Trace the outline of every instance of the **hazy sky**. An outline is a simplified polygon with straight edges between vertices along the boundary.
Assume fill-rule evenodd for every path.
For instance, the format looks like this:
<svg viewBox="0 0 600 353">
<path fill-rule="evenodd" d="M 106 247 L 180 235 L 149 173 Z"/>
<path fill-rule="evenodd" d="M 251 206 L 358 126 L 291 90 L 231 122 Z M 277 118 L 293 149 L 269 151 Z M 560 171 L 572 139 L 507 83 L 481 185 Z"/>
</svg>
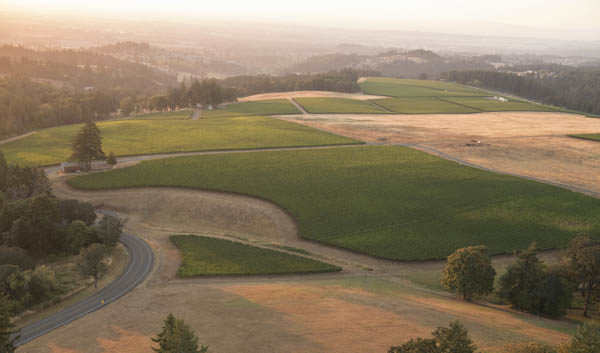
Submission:
<svg viewBox="0 0 600 353">
<path fill-rule="evenodd" d="M 590 39 L 600 39 L 600 0 L 426 0 L 394 1 L 370 0 L 359 1 L 339 0 L 266 1 L 262 0 L 219 0 L 215 1 L 151 0 L 0 0 L 0 8 L 41 11 L 98 14 L 106 14 L 168 16 L 178 15 L 189 17 L 215 16 L 243 18 L 249 20 L 271 20 L 297 22 L 309 24 L 381 28 L 390 29 L 413 29 L 438 31 L 459 24 L 454 31 L 471 31 L 490 23 L 551 29 L 552 33 L 566 37 L 583 35 Z M 564 34 L 556 29 L 565 29 Z"/>
</svg>

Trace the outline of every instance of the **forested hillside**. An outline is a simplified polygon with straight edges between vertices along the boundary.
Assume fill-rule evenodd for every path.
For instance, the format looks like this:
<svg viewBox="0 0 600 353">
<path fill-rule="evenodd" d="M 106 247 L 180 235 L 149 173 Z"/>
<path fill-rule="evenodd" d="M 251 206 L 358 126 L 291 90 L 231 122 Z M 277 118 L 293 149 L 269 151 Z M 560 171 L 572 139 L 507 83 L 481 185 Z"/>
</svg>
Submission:
<svg viewBox="0 0 600 353">
<path fill-rule="evenodd" d="M 519 74 L 508 72 L 486 71 L 453 71 L 448 74 L 447 79 L 451 81 L 492 89 L 539 101 L 544 103 L 593 114 L 600 114 L 600 68 L 579 68 L 554 72 L 529 71 L 523 74 Z"/>
</svg>

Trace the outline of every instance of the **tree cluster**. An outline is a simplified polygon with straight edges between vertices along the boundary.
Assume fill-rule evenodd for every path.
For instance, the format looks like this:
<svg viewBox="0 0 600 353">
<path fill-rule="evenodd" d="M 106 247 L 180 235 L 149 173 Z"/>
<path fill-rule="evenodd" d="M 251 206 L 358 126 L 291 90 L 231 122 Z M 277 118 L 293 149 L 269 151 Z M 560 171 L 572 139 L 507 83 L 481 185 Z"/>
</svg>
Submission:
<svg viewBox="0 0 600 353">
<path fill-rule="evenodd" d="M 0 179 L 5 181 L 0 187 L 0 254 L 0 294 L 6 296 L 15 303 L 14 309 L 19 311 L 36 304 L 47 301 L 60 292 L 54 273 L 42 265 L 38 266 L 38 262 L 50 256 L 65 256 L 76 255 L 91 246 L 101 245 L 108 249 L 113 249 L 122 233 L 122 221 L 116 217 L 106 216 L 96 223 L 96 213 L 91 205 L 77 200 L 58 200 L 51 194 L 47 178 L 42 169 L 21 168 L 15 165 L 7 165 L 0 152 Z M 98 277 L 82 270 L 82 274 L 92 276 L 96 281 Z"/>
<path fill-rule="evenodd" d="M 542 72 L 534 71 L 524 74 L 518 74 L 509 72 L 489 71 L 451 71 L 445 76 L 448 80 L 470 85 L 483 87 L 508 93 L 549 104 L 592 114 L 600 114 L 600 68 L 578 68 L 556 72 Z"/>
<path fill-rule="evenodd" d="M 364 70 L 343 69 L 339 71 L 331 71 L 327 73 L 319 74 L 292 74 L 281 76 L 262 75 L 252 76 L 237 76 L 228 78 L 221 80 L 222 86 L 234 88 L 238 92 L 239 96 L 244 96 L 256 94 L 272 92 L 295 91 L 307 90 L 328 91 L 351 93 L 360 91 L 360 87 L 357 82 L 360 77 L 367 76 L 380 76 L 380 73 L 372 71 Z"/>
</svg>

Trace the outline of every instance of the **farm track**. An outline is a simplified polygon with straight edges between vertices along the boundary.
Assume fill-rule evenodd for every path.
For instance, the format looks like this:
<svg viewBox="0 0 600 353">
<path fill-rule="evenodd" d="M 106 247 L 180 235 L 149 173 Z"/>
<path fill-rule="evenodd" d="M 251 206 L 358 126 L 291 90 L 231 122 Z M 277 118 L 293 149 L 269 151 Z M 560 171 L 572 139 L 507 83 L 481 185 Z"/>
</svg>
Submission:
<svg viewBox="0 0 600 353">
<path fill-rule="evenodd" d="M 293 98 L 289 98 L 289 100 L 296 108 L 302 112 L 302 114 L 310 114 L 305 110 L 303 106 L 302 106 L 298 103 Z"/>
</svg>

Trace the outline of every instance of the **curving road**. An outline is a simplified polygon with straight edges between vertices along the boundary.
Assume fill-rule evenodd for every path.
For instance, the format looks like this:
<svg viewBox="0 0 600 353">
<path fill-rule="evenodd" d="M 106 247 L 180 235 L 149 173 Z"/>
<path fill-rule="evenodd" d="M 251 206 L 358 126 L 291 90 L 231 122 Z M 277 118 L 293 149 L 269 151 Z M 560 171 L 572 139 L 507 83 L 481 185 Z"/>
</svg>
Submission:
<svg viewBox="0 0 600 353">
<path fill-rule="evenodd" d="M 65 325 L 114 301 L 126 294 L 143 281 L 150 272 L 154 261 L 153 252 L 147 243 L 138 237 L 132 235 L 122 234 L 120 241 L 127 249 L 129 256 L 129 261 L 123 273 L 116 279 L 98 292 L 84 300 L 35 323 L 21 329 L 20 333 L 20 337 L 16 342 L 17 346 L 22 345 L 61 326 Z"/>
</svg>

